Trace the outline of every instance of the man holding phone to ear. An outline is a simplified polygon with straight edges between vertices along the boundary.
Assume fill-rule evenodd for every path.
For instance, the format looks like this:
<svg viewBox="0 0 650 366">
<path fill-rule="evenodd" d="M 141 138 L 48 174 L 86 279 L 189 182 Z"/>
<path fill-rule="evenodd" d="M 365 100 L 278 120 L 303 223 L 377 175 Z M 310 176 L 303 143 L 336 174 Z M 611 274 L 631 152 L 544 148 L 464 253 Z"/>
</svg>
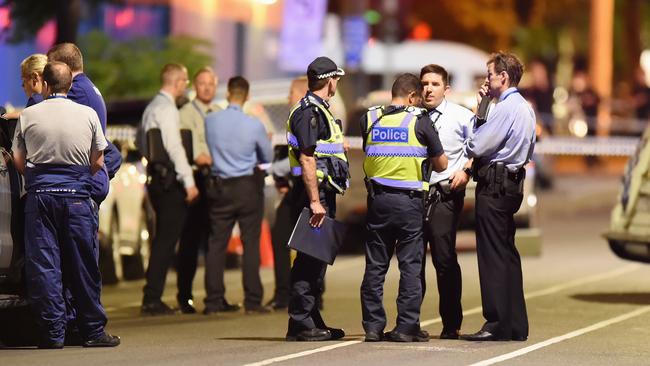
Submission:
<svg viewBox="0 0 650 366">
<path fill-rule="evenodd" d="M 423 86 L 423 104 L 437 132 L 448 160 L 448 168 L 441 172 L 432 172 L 430 179 L 430 193 L 425 226 L 425 246 L 429 243 L 432 259 L 436 272 L 439 297 L 439 310 L 443 325 L 440 339 L 458 339 L 463 316 L 461 304 L 462 280 L 456 252 L 456 235 L 465 195 L 465 188 L 471 176 L 471 164 L 463 148 L 463 143 L 470 135 L 473 115 L 471 111 L 445 99 L 450 89 L 448 72 L 440 65 L 431 64 L 423 67 L 420 73 L 420 79 Z M 423 300 L 426 289 L 426 281 L 425 276 L 426 260 L 423 260 L 421 273 Z"/>
</svg>

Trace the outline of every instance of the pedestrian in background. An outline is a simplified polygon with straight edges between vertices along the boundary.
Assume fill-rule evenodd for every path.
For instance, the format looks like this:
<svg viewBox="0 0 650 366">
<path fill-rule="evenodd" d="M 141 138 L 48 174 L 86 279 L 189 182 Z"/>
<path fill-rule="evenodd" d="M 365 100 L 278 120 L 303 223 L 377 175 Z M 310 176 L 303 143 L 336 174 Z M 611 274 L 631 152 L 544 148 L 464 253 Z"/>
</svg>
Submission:
<svg viewBox="0 0 650 366">
<path fill-rule="evenodd" d="M 180 131 L 180 118 L 175 99 L 183 95 L 189 81 L 187 71 L 183 65 L 171 63 L 164 66 L 161 72 L 161 89 L 145 109 L 139 133 L 139 142 L 140 150 L 149 162 L 147 166 L 148 179 L 147 192 L 155 213 L 155 231 L 151 247 L 151 253 L 147 270 L 141 311 L 142 315 L 167 315 L 176 312 L 161 300 L 168 270 L 175 255 L 176 244 L 181 235 L 189 204 L 197 198 L 198 192 L 185 150 L 181 142 Z M 159 139 L 153 140 L 154 133 L 148 134 L 152 130 L 159 130 Z M 152 142 L 157 146 L 150 146 Z"/>
<path fill-rule="evenodd" d="M 291 270 L 290 251 L 287 245 L 296 222 L 292 210 L 291 203 L 289 199 L 292 182 L 290 178 L 290 167 L 287 145 L 279 145 L 275 147 L 274 161 L 271 168 L 276 187 L 281 198 L 280 202 L 276 209 L 275 220 L 271 229 L 273 250 L 275 287 L 274 296 L 266 305 L 276 310 L 288 308 L 290 293 L 290 274 Z M 303 76 L 293 80 L 290 87 L 288 98 L 289 105 L 292 110 L 308 90 L 307 78 Z"/>
<path fill-rule="evenodd" d="M 206 258 L 206 269 L 205 276 L 206 294 L 204 314 L 238 310 L 241 306 L 228 303 L 225 297 L 224 273 L 226 249 L 235 223 L 239 224 L 243 246 L 243 271 L 244 305 L 246 313 L 267 313 L 271 311 L 262 305 L 263 295 L 263 288 L 259 273 L 260 265 L 260 238 L 264 207 L 264 191 L 256 173 L 257 165 L 271 162 L 272 156 L 271 144 L 261 122 L 243 113 L 242 106 L 249 98 L 249 82 L 239 75 L 228 80 L 227 93 L 228 106 L 225 110 L 208 114 L 205 121 L 205 132 L 212 159 L 211 179 L 207 187 L 207 195 L 209 203 L 210 233 Z"/>
<path fill-rule="evenodd" d="M 419 79 L 414 74 L 400 74 L 394 82 L 391 91 L 392 97 L 391 104 L 385 108 L 372 106 L 360 121 L 365 153 L 364 169 L 368 194 L 367 240 L 365 246 L 366 267 L 361 288 L 361 300 L 365 340 L 369 342 L 383 341 L 386 316 L 383 305 L 384 281 L 393 253 L 397 255 L 400 273 L 400 282 L 397 304 L 398 315 L 395 327 L 384 336 L 387 341 L 402 342 L 428 342 L 428 333 L 421 331 L 419 321 L 422 298 L 422 282 L 420 276 L 423 268 L 424 250 L 423 229 L 424 200 L 428 185 L 428 173 L 430 168 L 439 173 L 447 168 L 447 159 L 437 133 L 426 112 L 419 108 L 422 102 L 423 88 Z"/>
<path fill-rule="evenodd" d="M 92 176 L 103 168 L 103 151 L 107 146 L 97 114 L 90 108 L 73 102 L 67 98 L 72 82 L 72 72 L 66 64 L 59 62 L 50 62 L 44 67 L 42 91 L 47 100 L 24 110 L 21 114 L 14 143 L 14 155 L 16 166 L 25 176 L 27 195 L 25 210 L 25 269 L 27 294 L 42 332 L 39 348 L 63 348 L 68 324 L 65 291 L 70 293 L 84 347 L 112 347 L 120 344 L 120 338 L 107 334 L 104 330 L 107 320 L 105 312 L 100 302 L 101 280 L 98 265 L 98 253 L 96 209 L 91 199 Z"/>
<path fill-rule="evenodd" d="M 485 83 L 479 91 L 479 96 L 497 99 L 496 103 L 491 109 L 485 121 L 477 121 L 474 135 L 464 143 L 464 151 L 473 160 L 474 178 L 477 182 L 476 193 L 476 226 L 477 252 L 483 314 L 486 321 L 479 332 L 461 337 L 468 341 L 526 340 L 529 332 L 523 285 L 521 262 L 515 243 L 515 230 L 514 214 L 519 210 L 523 197 L 523 189 L 526 172 L 524 166 L 531 159 L 536 139 L 536 119 L 531 106 L 522 96 L 517 88 L 523 72 L 523 65 L 514 54 L 498 52 L 491 55 L 487 63 L 487 77 Z"/>
<path fill-rule="evenodd" d="M 197 201 L 190 205 L 188 211 L 180 241 L 177 258 L 177 282 L 178 290 L 177 299 L 181 313 L 196 313 L 192 292 L 192 285 L 197 267 L 199 248 L 207 249 L 207 243 L 210 224 L 206 186 L 206 182 L 210 177 L 210 169 L 212 162 L 205 135 L 205 116 L 211 112 L 222 110 L 213 101 L 215 97 L 218 80 L 217 76 L 211 67 L 206 66 L 197 71 L 193 79 L 193 85 L 196 92 L 196 97 L 180 109 L 180 128 L 190 130 L 192 134 L 193 158 L 193 170 L 195 183 L 199 191 Z"/>
<path fill-rule="evenodd" d="M 465 188 L 471 177 L 471 163 L 463 149 L 463 142 L 471 136 L 473 113 L 466 108 L 447 100 L 446 96 L 450 89 L 448 72 L 440 65 L 431 64 L 423 67 L 420 73 L 420 79 L 423 85 L 423 104 L 437 132 L 448 160 L 448 168 L 441 172 L 432 172 L 429 182 L 429 196 L 425 229 L 425 259 L 427 243 L 430 248 L 432 261 L 435 269 L 439 298 L 439 312 L 442 319 L 443 328 L 439 339 L 458 339 L 463 317 L 461 304 L 462 282 L 461 269 L 458 263 L 456 248 L 456 236 L 465 196 Z M 426 260 L 423 260 L 422 279 L 423 298 L 426 291 L 426 280 L 425 276 Z"/>
</svg>

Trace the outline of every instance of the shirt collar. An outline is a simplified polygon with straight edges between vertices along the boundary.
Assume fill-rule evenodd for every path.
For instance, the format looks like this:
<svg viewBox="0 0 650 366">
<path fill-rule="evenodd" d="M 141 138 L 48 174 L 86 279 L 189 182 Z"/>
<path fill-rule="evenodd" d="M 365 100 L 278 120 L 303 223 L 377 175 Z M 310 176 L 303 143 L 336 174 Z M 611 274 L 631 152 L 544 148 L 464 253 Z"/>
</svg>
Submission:
<svg viewBox="0 0 650 366">
<path fill-rule="evenodd" d="M 240 105 L 234 104 L 229 104 L 227 107 L 227 109 L 232 109 L 238 111 L 242 111 L 242 107 Z"/>
<path fill-rule="evenodd" d="M 503 101 L 504 100 L 511 94 L 512 94 L 519 91 L 518 90 L 516 87 L 510 87 L 503 92 L 499 98 L 499 101 Z"/>
<path fill-rule="evenodd" d="M 436 107 L 430 110 L 429 111 L 429 116 L 433 116 L 433 114 L 437 112 L 438 114 L 442 115 L 446 109 L 447 105 L 447 103 L 446 99 L 443 99 L 441 103 Z"/>
<path fill-rule="evenodd" d="M 163 90 L 160 90 L 159 93 L 160 94 L 166 97 L 170 101 L 175 104 L 175 99 L 172 95 L 167 92 Z"/>
<path fill-rule="evenodd" d="M 329 109 L 330 106 L 329 103 L 317 95 L 310 91 L 308 91 L 306 95 L 308 97 L 313 97 L 318 103 L 323 105 L 325 108 Z"/>
<path fill-rule="evenodd" d="M 208 104 L 206 104 L 198 99 L 199 98 L 194 98 L 193 101 L 194 105 L 201 109 L 201 111 L 206 112 L 209 110 L 215 111 L 213 110 L 215 109 L 212 103 Z"/>
</svg>

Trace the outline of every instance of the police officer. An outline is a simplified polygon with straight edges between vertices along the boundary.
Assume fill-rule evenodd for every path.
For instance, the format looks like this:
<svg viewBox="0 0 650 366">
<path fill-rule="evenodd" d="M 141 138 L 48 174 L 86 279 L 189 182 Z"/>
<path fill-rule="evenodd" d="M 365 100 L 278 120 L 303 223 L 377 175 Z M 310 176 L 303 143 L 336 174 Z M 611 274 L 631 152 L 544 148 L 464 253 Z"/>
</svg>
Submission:
<svg viewBox="0 0 650 366">
<path fill-rule="evenodd" d="M 16 166 L 25 174 L 27 197 L 25 211 L 25 266 L 28 296 L 42 331 L 39 348 L 63 348 L 67 324 L 65 296 L 65 290 L 70 291 L 77 316 L 77 323 L 85 347 L 111 347 L 119 345 L 120 338 L 107 334 L 104 330 L 107 320 L 105 312 L 100 302 L 101 280 L 98 265 L 96 208 L 91 201 L 92 177 L 103 167 L 103 151 L 107 146 L 97 114 L 91 109 L 68 100 L 67 95 L 72 83 L 72 73 L 66 64 L 59 62 L 49 62 L 43 70 L 43 89 L 47 100 L 24 110 L 21 115 L 14 145 Z"/>
<path fill-rule="evenodd" d="M 180 237 L 187 212 L 187 206 L 197 198 L 198 193 L 184 147 L 181 142 L 179 124 L 179 113 L 175 102 L 176 98 L 182 96 L 189 81 L 187 71 L 183 65 L 171 63 L 164 66 L 161 72 L 162 89 L 145 109 L 139 134 L 140 149 L 149 161 L 147 168 L 149 177 L 147 191 L 156 215 L 155 230 L 147 272 L 141 311 L 142 315 L 172 315 L 175 311 L 161 301 L 168 270 L 174 257 L 176 243 Z M 153 140 L 154 133 L 148 134 L 151 129 L 158 129 L 160 138 L 156 141 Z M 149 146 L 149 137 L 157 146 Z M 160 161 L 155 155 L 164 156 Z M 162 154 L 155 150 L 162 150 Z"/>
<path fill-rule="evenodd" d="M 428 241 L 431 251 L 431 256 L 436 271 L 439 299 L 439 310 L 443 325 L 440 339 L 458 339 L 460 327 L 463 319 L 461 303 L 462 281 L 461 272 L 456 253 L 456 236 L 461 212 L 463 208 L 465 189 L 471 174 L 471 164 L 463 149 L 463 143 L 470 136 L 473 112 L 459 105 L 448 101 L 445 97 L 450 89 L 448 72 L 440 65 L 431 64 L 423 67 L 420 73 L 420 79 L 423 85 L 423 103 L 437 131 L 449 162 L 446 170 L 440 173 L 431 173 L 430 187 L 425 228 L 425 249 Z M 422 276 L 423 298 L 426 288 L 425 274 L 426 262 L 424 259 Z"/>
<path fill-rule="evenodd" d="M 335 214 L 337 193 L 343 193 L 347 185 L 348 167 L 340 121 L 335 120 L 329 110 L 328 100 L 335 94 L 339 78 L 346 73 L 327 57 L 318 57 L 308 66 L 307 73 L 309 91 L 305 95 L 292 109 L 287 124 L 287 136 L 291 171 L 293 178 L 293 189 L 289 192 L 295 221 L 304 207 L 309 207 L 312 213 L 310 224 L 316 228 L 322 224 L 325 214 L 333 218 Z M 345 334 L 342 329 L 330 328 L 325 325 L 319 310 L 317 300 L 323 289 L 323 283 L 327 264 L 303 253 L 298 252 L 291 271 L 291 296 L 288 309 L 289 315 L 288 331 L 286 337 L 286 341 L 319 341 L 343 338 Z"/>
<path fill-rule="evenodd" d="M 419 320 L 422 292 L 420 275 L 424 253 L 423 230 L 424 197 L 428 187 L 428 170 L 443 171 L 447 166 L 447 160 L 438 136 L 428 115 L 415 106 L 421 103 L 423 86 L 414 74 L 402 74 L 393 82 L 391 106 L 371 108 L 361 120 L 366 157 L 364 163 L 368 193 L 368 238 L 366 242 L 366 268 L 361 288 L 362 322 L 366 335 L 365 340 L 371 342 L 384 340 L 384 329 L 386 325 L 386 316 L 383 304 L 383 285 L 392 255 L 396 251 L 400 272 L 400 283 L 397 301 L 398 314 L 396 327 L 385 335 L 387 340 L 398 342 L 429 341 L 428 335 L 420 330 Z"/>
<path fill-rule="evenodd" d="M 528 338 L 528 322 L 522 283 L 522 273 L 520 257 L 515 245 L 515 223 L 513 217 L 520 207 L 523 196 L 523 184 L 525 177 L 524 165 L 530 160 L 535 145 L 535 115 L 529 103 L 522 97 L 517 88 L 523 72 L 523 66 L 514 54 L 499 52 L 491 55 L 487 63 L 488 74 L 485 83 L 479 92 L 479 96 L 497 99 L 485 121 L 477 120 L 474 136 L 466 141 L 464 148 L 469 157 L 474 158 L 474 178 L 477 182 L 476 195 L 476 225 L 477 249 L 483 313 L 486 322 L 477 333 L 462 336 L 464 340 L 477 341 L 512 340 L 522 341 Z"/>
<path fill-rule="evenodd" d="M 198 70 L 193 79 L 193 84 L 197 97 L 180 109 L 180 127 L 191 131 L 192 137 L 194 179 L 200 194 L 196 202 L 190 205 L 178 248 L 177 279 L 178 292 L 177 297 L 181 313 L 196 313 L 192 292 L 192 283 L 196 272 L 199 248 L 206 248 L 210 224 L 208 217 L 208 204 L 205 186 L 206 181 L 210 176 L 210 168 L 212 161 L 205 137 L 205 115 L 222 109 L 212 102 L 215 97 L 218 79 L 212 68 L 207 66 Z"/>
</svg>

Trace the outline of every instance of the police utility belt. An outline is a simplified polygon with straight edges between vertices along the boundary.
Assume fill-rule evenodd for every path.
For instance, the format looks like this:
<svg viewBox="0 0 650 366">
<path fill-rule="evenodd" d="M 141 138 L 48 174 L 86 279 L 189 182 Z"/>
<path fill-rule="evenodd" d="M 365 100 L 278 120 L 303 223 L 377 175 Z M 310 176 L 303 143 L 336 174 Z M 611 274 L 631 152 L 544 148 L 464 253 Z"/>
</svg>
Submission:
<svg viewBox="0 0 650 366">
<path fill-rule="evenodd" d="M 365 178 L 365 183 L 368 194 L 370 198 L 374 198 L 377 195 L 385 193 L 400 194 L 408 195 L 411 198 L 417 198 L 424 199 L 426 191 L 414 190 L 410 190 L 382 185 L 373 181 L 372 179 Z"/>
<path fill-rule="evenodd" d="M 509 170 L 503 162 L 494 162 L 486 164 L 482 164 L 475 161 L 472 167 L 474 179 L 476 182 L 486 185 L 488 194 L 503 194 L 507 191 L 515 191 L 521 195 L 523 192 L 523 183 L 525 179 L 526 172 L 523 167 L 513 172 Z"/>
</svg>

